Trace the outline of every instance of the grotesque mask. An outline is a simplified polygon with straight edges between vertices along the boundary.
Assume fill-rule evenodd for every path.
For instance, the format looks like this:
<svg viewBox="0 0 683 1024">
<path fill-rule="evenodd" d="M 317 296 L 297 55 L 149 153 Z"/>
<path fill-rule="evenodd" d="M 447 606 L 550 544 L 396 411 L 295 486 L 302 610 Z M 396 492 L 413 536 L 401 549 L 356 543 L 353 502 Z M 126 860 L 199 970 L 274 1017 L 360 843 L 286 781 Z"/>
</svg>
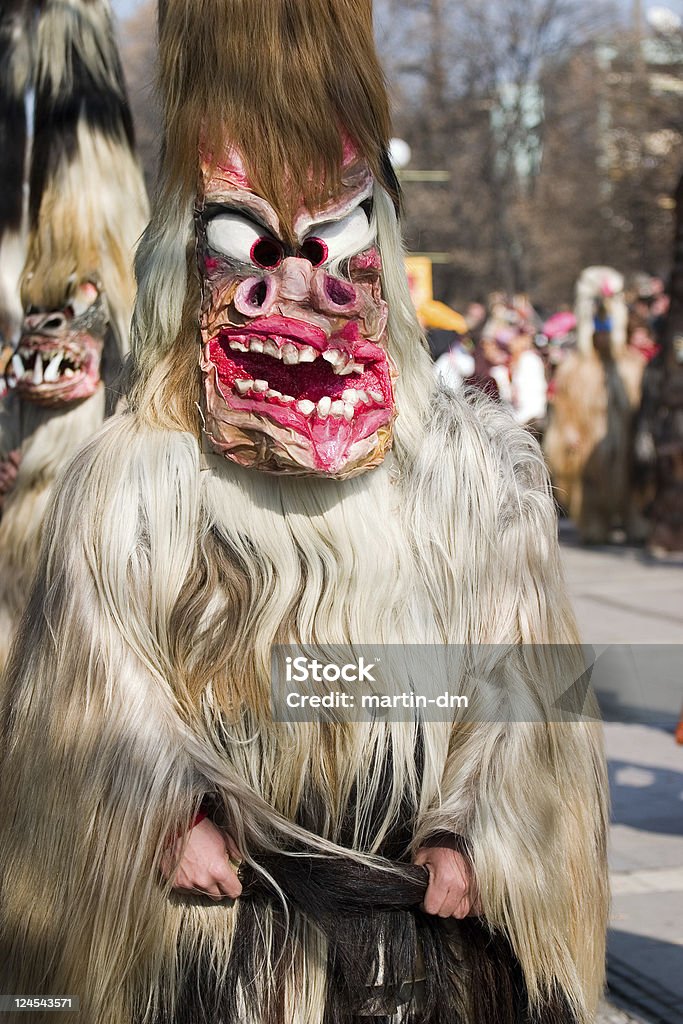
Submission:
<svg viewBox="0 0 683 1024">
<path fill-rule="evenodd" d="M 201 321 L 204 431 L 213 449 L 239 464 L 272 473 L 315 474 L 345 479 L 380 463 L 391 443 L 394 412 L 393 383 L 395 371 L 387 353 L 387 306 L 381 295 L 380 265 L 372 203 L 373 179 L 366 165 L 351 153 L 344 162 L 341 193 L 319 210 L 300 209 L 293 221 L 294 241 L 285 242 L 275 210 L 251 186 L 238 153 L 232 149 L 218 167 L 203 166 L 203 198 L 197 214 L 198 261 L 202 290 Z"/>
<path fill-rule="evenodd" d="M 71 284 L 69 298 L 62 309 L 46 311 L 30 310 L 25 317 L 20 340 L 6 370 L 7 386 L 15 389 L 22 399 L 46 407 L 59 406 L 88 398 L 95 393 L 100 381 L 100 366 L 105 335 L 109 319 L 106 300 L 99 286 L 91 280 Z"/>
</svg>

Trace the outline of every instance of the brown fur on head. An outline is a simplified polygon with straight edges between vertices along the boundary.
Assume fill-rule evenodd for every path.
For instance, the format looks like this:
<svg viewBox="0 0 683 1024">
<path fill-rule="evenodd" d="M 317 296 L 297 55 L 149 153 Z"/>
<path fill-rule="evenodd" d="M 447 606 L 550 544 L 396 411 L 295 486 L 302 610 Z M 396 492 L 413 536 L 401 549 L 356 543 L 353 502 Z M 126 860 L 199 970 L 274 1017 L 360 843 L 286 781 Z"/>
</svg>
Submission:
<svg viewBox="0 0 683 1024">
<path fill-rule="evenodd" d="M 198 149 L 219 162 L 227 141 L 244 155 L 250 179 L 258 193 L 268 198 L 286 228 L 302 199 L 312 208 L 339 189 L 344 137 L 348 138 L 382 184 L 396 199 L 396 184 L 385 162 L 391 121 L 384 78 L 374 47 L 371 0 L 191 0 L 169 0 L 160 5 L 161 86 L 166 110 L 166 180 L 182 181 L 189 196 L 196 186 Z"/>
</svg>

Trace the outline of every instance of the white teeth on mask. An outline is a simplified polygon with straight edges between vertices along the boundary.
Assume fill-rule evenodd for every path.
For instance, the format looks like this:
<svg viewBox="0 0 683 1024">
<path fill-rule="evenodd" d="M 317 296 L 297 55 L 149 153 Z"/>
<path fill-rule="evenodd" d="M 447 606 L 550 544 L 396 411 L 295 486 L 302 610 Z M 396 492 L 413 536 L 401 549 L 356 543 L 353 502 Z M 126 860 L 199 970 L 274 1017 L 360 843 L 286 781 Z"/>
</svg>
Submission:
<svg viewBox="0 0 683 1024">
<path fill-rule="evenodd" d="M 294 365 L 299 363 L 299 351 L 292 343 L 286 343 L 282 348 L 282 359 L 285 365 Z"/>
<path fill-rule="evenodd" d="M 369 391 L 368 393 L 370 398 L 375 402 L 379 404 L 382 404 L 384 400 L 382 393 L 377 391 Z"/>
<path fill-rule="evenodd" d="M 332 402 L 331 409 L 331 414 L 336 417 L 341 418 L 344 414 L 344 402 L 340 400 L 335 400 L 337 401 Z"/>
<path fill-rule="evenodd" d="M 365 371 L 364 364 L 358 363 L 354 361 L 350 354 L 338 349 L 328 349 L 322 353 L 323 359 L 330 363 L 335 374 L 344 376 L 355 372 L 361 374 Z"/>
<path fill-rule="evenodd" d="M 357 389 L 356 393 L 358 397 L 364 404 L 369 405 L 371 404 L 371 400 L 368 396 L 367 392 L 363 389 Z"/>
<path fill-rule="evenodd" d="M 263 353 L 273 358 L 280 359 L 282 358 L 279 348 L 275 342 L 271 339 L 267 339 L 264 343 L 263 349 Z"/>
<path fill-rule="evenodd" d="M 26 348 L 23 348 L 19 350 L 19 355 L 23 358 L 21 359 L 27 360 L 29 359 L 31 354 L 30 350 Z"/>
<path fill-rule="evenodd" d="M 356 405 L 360 400 L 360 395 L 356 389 L 347 389 L 342 392 L 342 399 L 346 402 L 352 405 Z"/>
<path fill-rule="evenodd" d="M 293 396 L 283 394 L 281 397 L 281 401 L 288 404 L 294 402 L 295 400 Z"/>
<path fill-rule="evenodd" d="M 341 369 L 337 371 L 340 375 L 347 375 L 353 372 L 358 372 L 356 373 L 362 374 L 365 368 L 364 364 L 360 364 L 355 362 L 351 359 L 346 366 Z"/>
<path fill-rule="evenodd" d="M 39 351 L 36 355 L 33 371 L 32 379 L 32 383 L 37 386 L 43 383 L 43 363 L 41 354 Z"/>
<path fill-rule="evenodd" d="M 337 368 L 345 363 L 346 359 L 343 353 L 337 349 L 328 349 L 322 353 L 322 357 L 331 364 L 335 371 L 335 372 L 339 372 Z"/>
<path fill-rule="evenodd" d="M 328 396 L 323 396 L 318 402 L 317 407 L 319 418 L 325 419 L 329 415 L 332 404 L 332 399 Z"/>
<path fill-rule="evenodd" d="M 17 380 L 21 380 L 23 378 L 25 371 L 24 365 L 20 355 L 16 352 L 12 357 L 12 367 Z"/>
<path fill-rule="evenodd" d="M 304 345 L 299 351 L 299 362 L 310 363 L 314 362 L 317 357 L 317 352 L 312 346 Z"/>
<path fill-rule="evenodd" d="M 308 400 L 301 400 L 297 402 L 297 408 L 302 412 L 304 416 L 309 416 L 313 412 L 316 407 L 314 403 Z"/>
<path fill-rule="evenodd" d="M 65 374 L 63 374 L 67 377 L 72 377 L 74 376 L 74 372 L 75 371 L 70 368 L 69 368 L 65 370 Z"/>
<path fill-rule="evenodd" d="M 59 367 L 62 360 L 62 352 L 60 351 L 53 356 L 45 370 L 43 376 L 44 381 L 47 383 L 51 383 L 57 381 L 59 374 Z"/>
<path fill-rule="evenodd" d="M 281 399 L 282 397 L 281 393 L 274 389 L 269 389 L 266 393 L 266 398 L 276 398 Z"/>
<path fill-rule="evenodd" d="M 235 387 L 239 393 L 239 394 L 244 395 L 253 387 L 254 381 L 250 379 L 240 379 L 235 381 Z"/>
<path fill-rule="evenodd" d="M 344 417 L 347 421 L 351 421 L 354 416 L 354 407 L 352 404 L 345 402 L 343 405 L 343 413 Z"/>
<path fill-rule="evenodd" d="M 228 346 L 232 349 L 242 352 L 248 352 L 249 348 L 241 342 L 237 341 L 230 341 Z"/>
<path fill-rule="evenodd" d="M 261 339 L 257 338 L 252 338 L 250 342 L 250 351 L 254 353 L 261 354 L 264 350 L 264 343 Z"/>
<path fill-rule="evenodd" d="M 265 393 L 269 388 L 268 382 L 265 380 L 259 379 L 254 380 L 253 388 L 256 393 Z"/>
</svg>

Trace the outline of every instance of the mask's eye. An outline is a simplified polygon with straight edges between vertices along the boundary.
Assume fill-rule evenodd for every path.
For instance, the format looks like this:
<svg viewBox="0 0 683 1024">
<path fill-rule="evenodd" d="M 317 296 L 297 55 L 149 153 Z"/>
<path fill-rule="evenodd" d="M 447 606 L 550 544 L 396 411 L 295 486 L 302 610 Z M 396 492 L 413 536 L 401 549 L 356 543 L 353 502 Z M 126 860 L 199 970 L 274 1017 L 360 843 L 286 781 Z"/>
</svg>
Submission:
<svg viewBox="0 0 683 1024">
<path fill-rule="evenodd" d="M 360 205 L 340 221 L 324 223 L 315 227 L 309 237 L 302 243 L 300 251 L 302 256 L 316 266 L 349 258 L 370 247 L 375 242 L 375 229 L 364 209 Z"/>
<path fill-rule="evenodd" d="M 206 225 L 206 235 L 208 243 L 212 250 L 238 262 L 246 263 L 250 262 L 263 269 L 273 269 L 281 263 L 283 258 L 283 248 L 280 242 L 268 234 L 266 230 L 248 219 L 232 212 L 227 212 L 213 217 Z"/>
<path fill-rule="evenodd" d="M 305 240 L 300 249 L 300 253 L 302 257 L 310 262 L 314 267 L 318 267 L 325 263 L 328 258 L 329 252 L 327 244 L 320 238 L 314 236 Z"/>
</svg>

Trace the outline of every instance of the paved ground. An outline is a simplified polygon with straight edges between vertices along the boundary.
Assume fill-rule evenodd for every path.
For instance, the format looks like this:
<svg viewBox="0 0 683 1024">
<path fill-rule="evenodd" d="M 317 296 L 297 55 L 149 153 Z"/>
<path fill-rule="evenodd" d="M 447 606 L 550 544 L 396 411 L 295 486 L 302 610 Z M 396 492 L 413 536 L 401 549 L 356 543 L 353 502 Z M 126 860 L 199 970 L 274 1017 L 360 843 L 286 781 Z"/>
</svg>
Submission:
<svg viewBox="0 0 683 1024">
<path fill-rule="evenodd" d="M 605 1005 L 599 1024 L 623 1024 L 634 1019 L 652 1024 L 683 1024 L 683 747 L 675 745 L 672 733 L 683 699 L 683 567 L 653 564 L 638 550 L 613 548 L 580 549 L 570 530 L 562 530 L 564 558 L 569 584 L 584 639 L 599 653 L 593 678 L 604 712 L 612 797 L 612 820 L 610 858 L 613 900 L 609 944 L 610 999 L 621 1006 Z"/>
</svg>

